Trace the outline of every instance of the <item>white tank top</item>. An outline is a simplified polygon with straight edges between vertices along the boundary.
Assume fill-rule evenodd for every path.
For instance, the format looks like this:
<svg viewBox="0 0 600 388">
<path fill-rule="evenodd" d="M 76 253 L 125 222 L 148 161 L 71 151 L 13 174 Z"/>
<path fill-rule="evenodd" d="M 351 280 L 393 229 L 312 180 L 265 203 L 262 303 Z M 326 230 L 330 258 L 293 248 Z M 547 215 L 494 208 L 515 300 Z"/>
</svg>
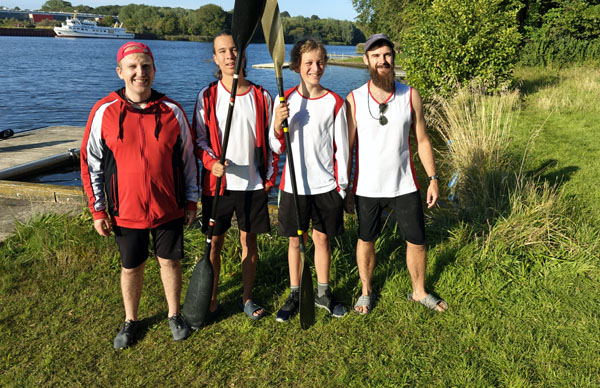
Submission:
<svg viewBox="0 0 600 388">
<path fill-rule="evenodd" d="M 355 149 L 356 162 L 353 192 L 359 196 L 379 198 L 389 198 L 414 192 L 418 189 L 414 167 L 412 161 L 409 138 L 412 121 L 411 87 L 395 81 L 395 91 L 387 100 L 380 103 L 387 103 L 387 110 L 383 114 L 388 120 L 387 125 L 381 125 L 379 120 L 380 114 L 379 103 L 368 91 L 370 81 L 359 88 L 352 91 L 355 107 L 355 120 L 357 125 Z"/>
</svg>

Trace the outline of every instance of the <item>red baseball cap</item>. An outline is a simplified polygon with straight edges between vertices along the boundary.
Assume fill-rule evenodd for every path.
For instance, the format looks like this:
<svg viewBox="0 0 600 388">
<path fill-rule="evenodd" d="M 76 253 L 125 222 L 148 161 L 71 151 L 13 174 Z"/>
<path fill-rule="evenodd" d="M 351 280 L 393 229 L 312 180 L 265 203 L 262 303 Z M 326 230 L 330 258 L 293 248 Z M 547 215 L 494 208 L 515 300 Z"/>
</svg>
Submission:
<svg viewBox="0 0 600 388">
<path fill-rule="evenodd" d="M 152 53 L 149 47 L 143 43 L 135 42 L 131 41 L 126 43 L 119 48 L 117 55 L 117 64 L 126 56 L 130 54 L 139 53 L 145 54 L 150 56 L 154 63 L 154 59 Z"/>
</svg>

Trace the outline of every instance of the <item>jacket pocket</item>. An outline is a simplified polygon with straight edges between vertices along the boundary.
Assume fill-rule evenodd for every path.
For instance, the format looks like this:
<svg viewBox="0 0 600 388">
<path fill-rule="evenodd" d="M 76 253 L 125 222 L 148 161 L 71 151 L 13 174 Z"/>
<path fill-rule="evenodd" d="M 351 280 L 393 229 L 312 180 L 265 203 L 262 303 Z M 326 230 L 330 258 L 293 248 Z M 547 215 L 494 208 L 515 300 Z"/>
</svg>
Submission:
<svg viewBox="0 0 600 388">
<path fill-rule="evenodd" d="M 106 186 L 108 207 L 109 214 L 112 216 L 119 216 L 119 204 L 118 185 L 118 181 L 116 175 L 112 174 L 109 178 Z"/>
</svg>

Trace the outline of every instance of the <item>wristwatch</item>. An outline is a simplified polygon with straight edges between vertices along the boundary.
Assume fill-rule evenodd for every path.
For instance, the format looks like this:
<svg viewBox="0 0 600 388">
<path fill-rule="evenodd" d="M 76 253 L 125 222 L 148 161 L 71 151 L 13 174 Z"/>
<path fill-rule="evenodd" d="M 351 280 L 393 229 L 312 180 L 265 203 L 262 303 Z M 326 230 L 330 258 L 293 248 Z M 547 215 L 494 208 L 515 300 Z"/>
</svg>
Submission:
<svg viewBox="0 0 600 388">
<path fill-rule="evenodd" d="M 429 181 L 438 180 L 439 178 L 437 174 L 433 175 L 428 177 Z"/>
</svg>

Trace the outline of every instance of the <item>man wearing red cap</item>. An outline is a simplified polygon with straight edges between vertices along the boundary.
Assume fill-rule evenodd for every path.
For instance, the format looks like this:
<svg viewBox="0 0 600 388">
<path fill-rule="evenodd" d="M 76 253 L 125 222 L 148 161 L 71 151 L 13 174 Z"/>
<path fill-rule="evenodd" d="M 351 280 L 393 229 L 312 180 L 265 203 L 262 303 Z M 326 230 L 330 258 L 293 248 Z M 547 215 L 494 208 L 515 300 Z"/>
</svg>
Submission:
<svg viewBox="0 0 600 388">
<path fill-rule="evenodd" d="M 151 49 L 143 43 L 128 42 L 118 50 L 116 74 L 124 81 L 124 87 L 110 94 L 96 103 L 89 116 L 81 148 L 81 169 L 82 179 L 94 220 L 94 228 L 101 236 L 109 236 L 113 230 L 121 258 L 121 287 L 125 311 L 125 323 L 114 340 L 114 349 L 126 348 L 134 343 L 139 324 L 137 313 L 142 288 L 144 268 L 151 234 L 168 305 L 168 322 L 175 340 L 184 340 L 191 332 L 180 311 L 181 275 L 180 260 L 183 256 L 183 224 L 190 225 L 195 219 L 198 194 L 198 177 L 193 138 L 186 115 L 180 105 L 151 88 L 156 71 Z"/>
<path fill-rule="evenodd" d="M 419 157 L 428 176 L 428 186 L 426 196 L 428 208 L 433 207 L 439 198 L 438 181 L 432 147 L 426 129 L 421 98 L 418 91 L 394 80 L 394 45 L 386 35 L 379 33 L 367 38 L 363 60 L 370 70 L 370 81 L 350 93 L 347 98 L 347 115 L 350 150 L 349 160 L 353 160 L 352 153 L 356 150 L 354 174 L 352 185 L 358 220 L 357 264 L 362 285 L 362 293 L 355 305 L 355 311 L 361 314 L 371 313 L 375 299 L 371 283 L 375 262 L 375 251 L 374 244 L 381 230 L 381 211 L 387 207 L 393 209 L 397 223 L 406 241 L 406 261 L 412 283 L 412 292 L 407 296 L 410 301 L 418 302 L 434 311 L 445 311 L 448 307 L 447 303 L 427 292 L 425 286 L 426 255 L 424 217 L 409 141 L 410 132 L 414 132 Z M 352 195 L 348 195 L 347 209 L 353 209 Z M 352 169 L 351 163 L 348 170 L 349 176 Z"/>
</svg>

